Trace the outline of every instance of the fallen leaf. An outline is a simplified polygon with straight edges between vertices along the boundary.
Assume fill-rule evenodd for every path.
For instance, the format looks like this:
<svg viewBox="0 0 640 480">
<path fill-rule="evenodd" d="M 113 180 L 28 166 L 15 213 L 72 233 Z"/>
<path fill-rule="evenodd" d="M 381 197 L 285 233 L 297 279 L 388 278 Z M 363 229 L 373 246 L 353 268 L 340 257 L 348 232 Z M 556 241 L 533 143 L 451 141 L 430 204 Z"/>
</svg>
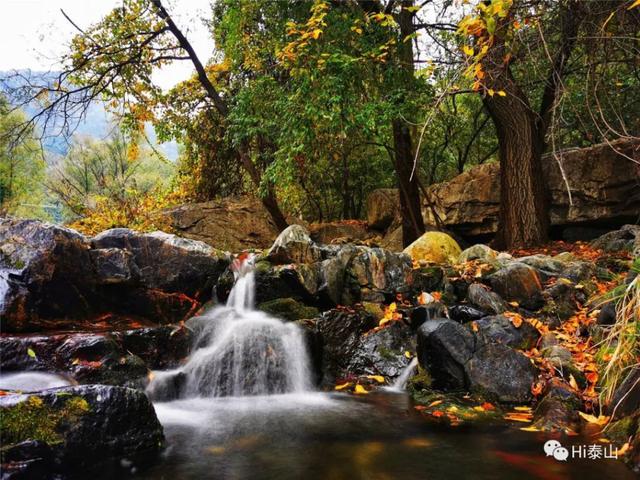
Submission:
<svg viewBox="0 0 640 480">
<path fill-rule="evenodd" d="M 520 428 L 520 430 L 530 432 L 538 432 L 542 431 L 542 430 L 534 426 L 527 426 L 529 427 L 524 427 Z"/>
<path fill-rule="evenodd" d="M 379 375 L 368 375 L 365 377 L 374 380 L 379 383 L 385 383 L 385 379 L 383 376 Z"/>
<path fill-rule="evenodd" d="M 427 406 L 430 408 L 439 405 L 443 403 L 443 400 L 438 400 L 434 401 L 430 404 Z"/>
<path fill-rule="evenodd" d="M 35 359 L 37 358 L 36 353 L 30 348 L 28 348 L 27 351 L 28 356 Z"/>
<path fill-rule="evenodd" d="M 619 448 L 615 450 L 614 454 L 617 456 L 621 456 L 623 455 L 629 450 L 630 446 L 628 442 L 627 442 L 624 444 Z"/>
<path fill-rule="evenodd" d="M 571 373 L 569 376 L 569 383 L 572 388 L 576 390 L 580 390 L 579 389 L 577 382 L 575 378 Z"/>
<path fill-rule="evenodd" d="M 582 412 L 579 411 L 578 414 L 585 420 L 589 423 L 594 424 L 601 425 L 605 425 L 608 421 L 610 417 L 601 415 L 597 417 L 593 415 Z"/>
<path fill-rule="evenodd" d="M 488 402 L 484 402 L 481 406 L 484 410 L 489 410 L 487 411 L 495 410 L 495 406 L 492 404 Z"/>
<path fill-rule="evenodd" d="M 439 418 L 443 416 L 444 414 L 443 412 L 439 410 L 435 410 L 435 411 L 431 413 L 431 415 L 437 418 Z"/>
<path fill-rule="evenodd" d="M 367 394 L 369 393 L 362 385 L 358 384 L 356 384 L 354 391 L 355 394 Z"/>
<path fill-rule="evenodd" d="M 413 357 L 412 356 L 411 352 L 407 351 L 405 351 L 404 354 L 405 357 L 409 359 Z"/>
<path fill-rule="evenodd" d="M 337 385 L 333 388 L 338 391 L 342 390 L 350 386 L 351 384 L 351 382 L 346 382 L 346 383 L 338 385 Z"/>
</svg>

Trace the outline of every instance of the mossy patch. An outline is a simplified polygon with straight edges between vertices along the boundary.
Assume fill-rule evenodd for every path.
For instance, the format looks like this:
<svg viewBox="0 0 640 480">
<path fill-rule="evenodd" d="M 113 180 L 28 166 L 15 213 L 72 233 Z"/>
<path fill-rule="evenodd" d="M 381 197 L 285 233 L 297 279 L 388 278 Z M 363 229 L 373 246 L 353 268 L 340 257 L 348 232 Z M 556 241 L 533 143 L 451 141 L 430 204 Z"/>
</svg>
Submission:
<svg viewBox="0 0 640 480">
<path fill-rule="evenodd" d="M 37 440 L 45 442 L 51 445 L 64 441 L 59 427 L 64 423 L 72 423 L 77 421 L 79 417 L 87 413 L 90 409 L 88 402 L 82 397 L 70 396 L 59 406 L 48 405 L 38 396 L 29 396 L 26 400 L 0 410 L 0 430 L 4 445 L 17 443 L 27 440 Z"/>
<path fill-rule="evenodd" d="M 258 309 L 279 318 L 290 321 L 294 321 L 313 318 L 319 315 L 318 309 L 314 307 L 306 305 L 292 298 L 280 298 L 261 303 L 258 307 Z"/>
</svg>

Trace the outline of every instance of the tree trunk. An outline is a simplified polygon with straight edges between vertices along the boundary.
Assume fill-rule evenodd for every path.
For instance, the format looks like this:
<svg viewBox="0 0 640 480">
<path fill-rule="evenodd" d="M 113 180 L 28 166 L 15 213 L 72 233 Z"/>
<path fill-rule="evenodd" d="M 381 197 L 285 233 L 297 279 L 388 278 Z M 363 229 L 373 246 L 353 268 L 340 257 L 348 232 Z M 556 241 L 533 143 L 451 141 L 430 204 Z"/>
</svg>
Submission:
<svg viewBox="0 0 640 480">
<path fill-rule="evenodd" d="M 403 245 L 407 246 L 422 235 L 425 229 L 421 209 L 420 194 L 417 169 L 414 173 L 414 152 L 411 134 L 408 124 L 403 118 L 396 118 L 392 124 L 395 153 L 395 168 L 398 179 L 400 198 L 400 212 L 402 220 Z M 414 76 L 413 49 L 412 41 L 405 39 L 414 32 L 411 8 L 413 7 L 413 0 L 402 0 L 401 9 L 397 17 L 400 30 L 401 41 L 398 46 L 398 58 L 404 78 L 409 85 Z"/>
<path fill-rule="evenodd" d="M 400 213 L 402 222 L 403 244 L 405 247 L 421 236 L 424 231 L 424 224 L 421 210 L 419 185 L 418 178 L 415 173 L 411 179 L 414 159 L 411 136 L 407 125 L 403 120 L 397 119 L 393 121 L 393 133 L 395 148 L 395 168 L 398 179 L 400 202 Z"/>
<path fill-rule="evenodd" d="M 529 246 L 543 243 L 548 240 L 549 218 L 541 158 L 544 149 L 535 122 L 535 115 L 529 107 L 525 97 L 519 94 L 519 89 L 512 81 L 509 86 L 504 88 L 508 92 L 506 97 L 494 96 L 486 96 L 484 102 L 496 127 L 499 145 L 500 171 L 500 209 L 498 229 L 495 242 L 499 248 L 510 248 Z"/>
</svg>

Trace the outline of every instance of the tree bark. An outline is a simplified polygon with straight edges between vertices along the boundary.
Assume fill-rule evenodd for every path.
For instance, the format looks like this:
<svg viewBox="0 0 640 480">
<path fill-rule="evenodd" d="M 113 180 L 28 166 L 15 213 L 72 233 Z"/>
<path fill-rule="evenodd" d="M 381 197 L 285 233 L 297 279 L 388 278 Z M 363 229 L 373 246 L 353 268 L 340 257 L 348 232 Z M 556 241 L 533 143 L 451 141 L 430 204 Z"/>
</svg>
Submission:
<svg viewBox="0 0 640 480">
<path fill-rule="evenodd" d="M 395 168 L 398 179 L 400 198 L 400 212 L 402 220 L 403 245 L 407 246 L 422 235 L 425 230 L 421 209 L 420 192 L 417 171 L 414 167 L 414 152 L 411 133 L 407 122 L 401 118 L 396 118 L 392 123 L 395 152 Z M 413 49 L 412 40 L 406 40 L 408 36 L 414 33 L 412 8 L 414 4 L 413 0 L 402 0 L 401 9 L 397 16 L 401 37 L 398 47 L 398 58 L 403 76 L 409 85 L 414 76 Z"/>
</svg>

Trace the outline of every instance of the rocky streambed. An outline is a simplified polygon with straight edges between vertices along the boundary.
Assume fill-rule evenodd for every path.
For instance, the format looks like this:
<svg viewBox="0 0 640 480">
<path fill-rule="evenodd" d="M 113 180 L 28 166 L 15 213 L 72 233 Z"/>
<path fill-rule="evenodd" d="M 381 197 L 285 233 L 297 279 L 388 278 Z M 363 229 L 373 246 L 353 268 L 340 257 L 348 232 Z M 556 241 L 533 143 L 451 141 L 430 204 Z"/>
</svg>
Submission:
<svg viewBox="0 0 640 480">
<path fill-rule="evenodd" d="M 380 390 L 393 384 L 417 358 L 420 364 L 409 377 L 407 389 L 412 399 L 401 408 L 377 407 L 353 418 L 383 418 L 391 423 L 410 414 L 412 427 L 399 426 L 403 433 L 388 437 L 410 445 L 393 455 L 416 455 L 410 442 L 427 444 L 426 440 L 413 440 L 417 422 L 420 439 L 429 432 L 464 429 L 451 448 L 481 439 L 466 429 L 529 439 L 525 459 L 491 454 L 496 466 L 511 462 L 513 473 L 527 471 L 527 458 L 537 461 L 533 448 L 550 438 L 571 439 L 575 435 L 593 434 L 600 416 L 596 391 L 598 378 L 591 370 L 594 343 L 615 319 L 610 305 L 589 303 L 605 285 L 613 289 L 615 281 L 632 281 L 630 253 L 639 245 L 639 228 L 630 226 L 587 245 L 556 246 L 556 251 L 498 253 L 481 244 L 462 251 L 439 233 L 426 234 L 410 254 L 359 244 L 324 245 L 313 242 L 304 228 L 294 225 L 281 234 L 269 250 L 255 252 L 256 308 L 303 328 L 317 391 L 335 392 L 322 399 L 343 405 L 346 397 L 354 405 L 386 403 L 389 396 Z M 16 392 L 15 384 L 0 397 L 3 478 L 43 478 L 79 475 L 100 469 L 139 474 L 143 467 L 156 464 L 190 479 L 174 462 L 196 462 L 177 446 L 193 433 L 181 420 L 205 411 L 210 426 L 229 413 L 219 402 L 179 412 L 156 405 L 165 433 L 144 390 L 156 371 L 182 366 L 192 349 L 200 313 L 226 299 L 235 280 L 230 267 L 233 256 L 202 243 L 159 232 L 145 235 L 124 229 L 109 230 L 91 239 L 63 228 L 37 222 L 7 219 L 0 221 L 0 342 L 2 377 L 13 372 L 46 372 L 60 374 L 70 385 L 33 392 Z M 254 403 L 242 398 L 243 421 L 219 424 L 243 432 L 200 437 L 209 454 L 205 469 L 226 464 L 248 448 L 250 458 L 262 459 L 270 450 L 243 438 L 251 435 L 246 418 Z M 627 395 L 612 419 L 611 429 L 583 441 L 607 439 L 634 468 L 638 467 L 636 443 L 640 399 L 630 374 L 631 395 Z M 357 430 L 339 429 L 346 417 L 306 404 L 306 399 L 293 410 L 311 412 L 319 424 L 324 411 L 335 436 L 324 437 L 312 421 L 308 438 L 298 440 L 301 447 L 322 438 L 349 441 Z M 358 437 L 352 459 L 364 456 L 374 463 L 376 449 L 388 451 L 382 430 L 363 420 L 367 434 Z M 252 420 L 262 436 L 269 421 L 287 409 Z M 285 444 L 298 438 L 288 426 L 278 436 Z M 566 464 L 563 475 L 575 475 L 582 467 Z M 220 477 L 244 471 L 225 466 Z M 161 478 L 157 466 L 148 471 L 149 478 Z M 270 467 L 281 473 L 287 462 Z M 423 463 L 414 461 L 413 475 Z"/>
</svg>

